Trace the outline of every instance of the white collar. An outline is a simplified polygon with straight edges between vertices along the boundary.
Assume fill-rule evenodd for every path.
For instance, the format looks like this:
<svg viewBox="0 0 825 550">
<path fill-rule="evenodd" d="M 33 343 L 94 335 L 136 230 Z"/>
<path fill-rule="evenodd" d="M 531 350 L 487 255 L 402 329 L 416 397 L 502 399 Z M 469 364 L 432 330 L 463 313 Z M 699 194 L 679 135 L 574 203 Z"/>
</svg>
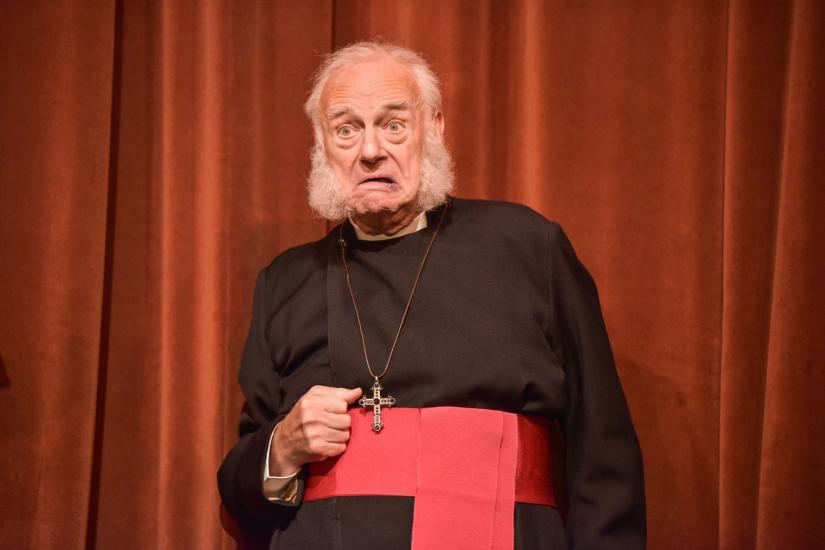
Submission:
<svg viewBox="0 0 825 550">
<path fill-rule="evenodd" d="M 363 232 L 350 216 L 349 219 L 355 231 L 356 235 L 359 240 L 370 241 L 379 241 L 392 239 L 404 236 L 421 230 L 426 228 L 428 224 L 425 212 L 422 211 L 412 222 L 394 234 L 392 235 L 380 234 L 374 235 Z"/>
</svg>

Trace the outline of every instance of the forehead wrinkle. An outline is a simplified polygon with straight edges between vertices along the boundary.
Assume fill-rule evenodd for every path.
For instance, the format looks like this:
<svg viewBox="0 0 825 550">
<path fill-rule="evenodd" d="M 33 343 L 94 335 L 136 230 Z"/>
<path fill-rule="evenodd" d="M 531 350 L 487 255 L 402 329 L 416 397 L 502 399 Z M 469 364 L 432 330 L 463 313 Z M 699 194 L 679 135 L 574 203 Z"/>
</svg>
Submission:
<svg viewBox="0 0 825 550">
<path fill-rule="evenodd" d="M 394 111 L 407 112 L 413 112 L 414 110 L 409 101 L 405 99 L 399 99 L 386 102 L 377 107 L 379 116 L 384 116 L 389 113 Z M 348 104 L 332 105 L 326 112 L 326 121 L 330 123 L 339 118 L 349 115 L 358 115 L 357 109 Z M 418 103 L 414 104 L 417 108 Z"/>
<path fill-rule="evenodd" d="M 400 99 L 398 100 L 392 100 L 381 105 L 377 108 L 383 113 L 391 111 L 407 111 L 411 110 L 410 103 L 405 99 Z M 335 105 L 329 108 L 326 113 L 327 118 L 331 120 L 340 116 L 353 113 L 356 110 L 350 104 L 345 104 L 341 105 Z"/>
<path fill-rule="evenodd" d="M 405 104 L 408 110 L 421 105 L 422 99 L 418 85 L 411 70 L 402 63 L 394 62 L 390 66 L 375 59 L 356 63 L 341 69 L 329 77 L 321 96 L 321 104 L 328 107 L 326 113 L 328 121 L 339 116 L 356 111 L 356 107 L 353 103 L 368 101 L 374 96 L 397 97 L 382 104 L 380 108 L 386 109 L 387 105 L 396 105 Z M 376 71 L 363 70 L 370 65 L 375 67 L 378 62 Z M 387 70 L 391 66 L 400 70 Z M 370 110 L 376 106 L 370 105 Z"/>
</svg>

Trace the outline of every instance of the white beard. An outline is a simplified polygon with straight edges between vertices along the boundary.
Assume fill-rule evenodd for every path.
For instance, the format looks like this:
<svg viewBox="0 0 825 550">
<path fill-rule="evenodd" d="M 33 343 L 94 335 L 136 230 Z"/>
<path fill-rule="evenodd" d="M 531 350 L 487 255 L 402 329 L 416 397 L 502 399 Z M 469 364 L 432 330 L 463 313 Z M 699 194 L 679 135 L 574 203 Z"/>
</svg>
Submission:
<svg viewBox="0 0 825 550">
<path fill-rule="evenodd" d="M 428 130 L 424 146 L 424 152 L 420 174 L 421 179 L 416 204 L 425 212 L 443 203 L 454 187 L 454 176 L 452 159 L 440 134 L 432 130 Z M 341 191 L 340 187 L 326 157 L 322 141 L 317 138 L 311 154 L 311 170 L 308 180 L 309 205 L 318 215 L 331 221 L 340 221 L 347 216 L 346 197 Z"/>
</svg>

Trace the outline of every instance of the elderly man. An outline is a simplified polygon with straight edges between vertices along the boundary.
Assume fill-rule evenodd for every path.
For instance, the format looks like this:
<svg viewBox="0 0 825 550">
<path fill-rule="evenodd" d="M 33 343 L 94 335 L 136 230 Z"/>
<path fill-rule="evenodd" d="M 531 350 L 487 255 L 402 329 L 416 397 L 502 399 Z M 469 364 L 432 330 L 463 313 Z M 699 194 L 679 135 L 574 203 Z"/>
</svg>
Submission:
<svg viewBox="0 0 825 550">
<path fill-rule="evenodd" d="M 613 362 L 594 284 L 559 226 L 525 207 L 512 204 L 449 198 L 453 180 L 450 157 L 443 142 L 444 121 L 437 79 L 424 60 L 409 50 L 388 44 L 360 43 L 333 53 L 320 68 L 305 108 L 316 130 L 309 189 L 310 205 L 322 216 L 340 223 L 324 239 L 285 251 L 259 274 L 239 380 L 247 402 L 240 420 L 240 438 L 219 469 L 219 485 L 225 506 L 242 525 L 271 537 L 271 549 L 438 548 L 643 548 L 645 539 L 644 499 L 640 450 Z M 550 470 L 564 469 L 564 480 L 554 479 Z"/>
</svg>

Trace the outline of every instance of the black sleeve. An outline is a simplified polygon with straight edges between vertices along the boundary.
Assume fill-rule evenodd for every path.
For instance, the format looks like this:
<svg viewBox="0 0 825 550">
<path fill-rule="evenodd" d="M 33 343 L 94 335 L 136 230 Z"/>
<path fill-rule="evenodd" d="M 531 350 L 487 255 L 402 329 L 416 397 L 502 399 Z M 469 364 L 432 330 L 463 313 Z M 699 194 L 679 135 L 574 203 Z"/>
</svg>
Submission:
<svg viewBox="0 0 825 550">
<path fill-rule="evenodd" d="M 562 424 L 566 445 L 566 464 L 565 475 L 568 498 L 568 513 L 566 529 L 568 547 L 578 549 L 640 549 L 645 547 L 646 535 L 645 502 L 641 451 L 615 367 L 595 285 L 586 268 L 580 263 L 567 237 L 557 224 L 552 224 L 549 233 L 549 250 L 550 296 L 553 324 L 552 342 L 564 364 L 568 405 Z"/>
<path fill-rule="evenodd" d="M 258 276 L 256 283 L 251 324 L 243 353 L 239 376 L 239 383 L 245 399 L 239 422 L 239 440 L 226 456 L 218 472 L 218 485 L 224 506 L 246 531 L 270 534 L 275 523 L 291 513 L 290 509 L 299 505 L 303 494 L 303 477 L 298 479 L 298 497 L 294 503 L 271 502 L 264 497 L 262 485 L 266 454 L 271 433 L 279 419 L 277 415 L 280 405 L 279 376 L 273 364 L 266 335 L 268 314 L 266 305 L 267 289 L 267 273 L 264 269 Z"/>
</svg>

